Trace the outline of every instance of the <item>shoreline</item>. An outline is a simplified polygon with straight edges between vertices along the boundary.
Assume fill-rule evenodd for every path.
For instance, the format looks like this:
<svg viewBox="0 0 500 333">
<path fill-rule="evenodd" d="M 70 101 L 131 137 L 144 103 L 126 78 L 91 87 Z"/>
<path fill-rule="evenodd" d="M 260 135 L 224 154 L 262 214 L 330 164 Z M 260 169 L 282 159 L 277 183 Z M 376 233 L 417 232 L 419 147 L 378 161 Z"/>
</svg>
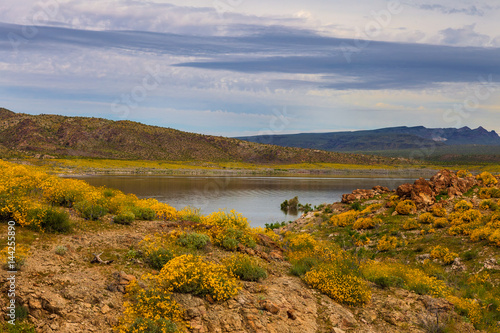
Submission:
<svg viewBox="0 0 500 333">
<path fill-rule="evenodd" d="M 276 170 L 272 169 L 257 170 L 233 169 L 181 169 L 142 169 L 115 168 L 111 169 L 95 169 L 87 171 L 81 170 L 72 170 L 69 172 L 56 171 L 55 174 L 62 177 L 122 176 L 202 176 L 211 176 L 215 177 L 226 176 L 238 176 L 295 177 L 299 176 L 308 177 L 314 177 L 318 176 L 331 177 L 354 178 L 358 177 L 369 178 L 388 178 L 401 177 L 406 178 L 421 177 L 428 178 L 434 174 L 439 170 L 430 168 L 420 169 L 413 168 L 409 169 L 309 169 Z"/>
</svg>

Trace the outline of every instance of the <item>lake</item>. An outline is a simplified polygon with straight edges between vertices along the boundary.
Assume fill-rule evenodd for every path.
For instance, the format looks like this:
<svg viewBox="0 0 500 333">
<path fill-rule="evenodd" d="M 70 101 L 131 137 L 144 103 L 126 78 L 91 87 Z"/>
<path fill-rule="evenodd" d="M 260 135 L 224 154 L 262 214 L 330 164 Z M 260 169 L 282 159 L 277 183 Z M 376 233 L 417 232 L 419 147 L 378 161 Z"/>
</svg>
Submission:
<svg viewBox="0 0 500 333">
<path fill-rule="evenodd" d="M 201 209 L 202 214 L 206 214 L 223 209 L 233 209 L 247 217 L 252 227 L 263 226 L 267 223 L 286 221 L 297 219 L 297 215 L 287 215 L 280 210 L 280 205 L 283 201 L 297 196 L 302 204 L 309 203 L 313 206 L 325 203 L 332 203 L 340 200 L 342 194 L 349 193 L 356 188 L 367 189 L 377 185 L 385 186 L 394 189 L 402 183 L 413 182 L 415 178 L 348 178 L 309 176 L 299 177 L 245 176 L 159 176 L 137 175 L 98 175 L 77 177 L 95 186 L 104 186 L 121 190 L 126 193 L 132 193 L 141 198 L 154 198 L 159 201 L 167 203 L 178 209 L 189 206 Z"/>
</svg>

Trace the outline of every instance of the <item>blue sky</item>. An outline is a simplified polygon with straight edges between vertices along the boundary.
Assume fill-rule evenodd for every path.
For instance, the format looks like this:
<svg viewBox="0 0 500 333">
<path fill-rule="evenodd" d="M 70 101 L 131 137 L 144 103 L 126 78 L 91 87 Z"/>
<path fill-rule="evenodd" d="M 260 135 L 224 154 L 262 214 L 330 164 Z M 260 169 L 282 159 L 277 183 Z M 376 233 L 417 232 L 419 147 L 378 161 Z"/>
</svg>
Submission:
<svg viewBox="0 0 500 333">
<path fill-rule="evenodd" d="M 100 117 L 117 120 L 126 119 L 193 132 L 230 136 L 367 129 L 393 126 L 462 127 L 482 127 L 500 132 L 500 4 L 495 1 L 439 1 L 319 0 L 299 1 L 227 0 L 141 1 L 125 0 L 84 2 L 71 0 L 16 1 L 3 0 L 0 6 L 0 106 L 19 112 L 35 114 L 44 113 Z"/>
</svg>

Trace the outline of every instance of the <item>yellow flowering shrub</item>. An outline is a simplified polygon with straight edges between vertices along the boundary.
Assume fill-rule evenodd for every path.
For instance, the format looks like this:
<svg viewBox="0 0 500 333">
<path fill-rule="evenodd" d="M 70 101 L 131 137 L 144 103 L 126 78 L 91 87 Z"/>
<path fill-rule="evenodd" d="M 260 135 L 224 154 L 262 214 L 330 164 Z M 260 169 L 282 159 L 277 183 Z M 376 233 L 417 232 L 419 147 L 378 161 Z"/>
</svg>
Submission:
<svg viewBox="0 0 500 333">
<path fill-rule="evenodd" d="M 305 274 L 304 279 L 305 282 L 312 287 L 329 296 L 337 302 L 350 305 L 362 305 L 368 303 L 371 298 L 371 290 L 364 280 L 352 274 L 344 273 L 335 265 L 326 264 L 314 268 Z"/>
<path fill-rule="evenodd" d="M 405 215 L 414 214 L 416 211 L 416 207 L 415 203 L 411 200 L 406 200 L 402 201 L 397 204 L 395 209 L 397 213 L 401 215 Z"/>
<path fill-rule="evenodd" d="M 403 227 L 403 229 L 406 230 L 415 230 L 419 228 L 420 226 L 420 225 L 416 219 L 408 219 L 404 222 Z"/>
<path fill-rule="evenodd" d="M 454 210 L 458 212 L 462 212 L 473 208 L 473 207 L 472 203 L 468 202 L 464 200 L 459 200 L 454 206 Z"/>
<path fill-rule="evenodd" d="M 384 286 L 396 286 L 413 291 L 419 294 L 428 294 L 435 297 L 443 297 L 450 294 L 451 291 L 444 281 L 440 280 L 433 276 L 430 276 L 421 270 L 416 268 L 411 268 L 404 264 L 388 262 L 380 262 L 371 260 L 360 266 L 364 277 L 368 280 Z"/>
<path fill-rule="evenodd" d="M 476 179 L 481 181 L 484 185 L 488 186 L 489 185 L 495 185 L 499 182 L 498 181 L 491 173 L 485 171 L 480 174 L 476 176 Z"/>
<path fill-rule="evenodd" d="M 495 245 L 500 247 L 500 229 L 495 229 L 492 234 L 488 237 L 488 240 Z"/>
<path fill-rule="evenodd" d="M 491 194 L 489 190 L 489 188 L 480 188 L 478 192 L 478 197 L 482 199 L 489 199 L 491 198 Z"/>
<path fill-rule="evenodd" d="M 184 311 L 180 305 L 173 299 L 171 291 L 157 284 L 154 284 L 145 290 L 139 287 L 136 281 L 132 281 L 127 288 L 127 296 L 128 300 L 124 303 L 124 311 L 119 321 L 119 325 L 115 329 L 120 333 L 131 333 L 154 332 L 168 333 L 181 332 L 187 332 L 185 324 L 183 320 Z"/>
<path fill-rule="evenodd" d="M 151 199 L 141 199 L 135 202 L 135 206 L 142 208 L 149 208 L 153 210 L 156 214 L 156 218 L 164 220 L 173 220 L 177 218 L 177 210 L 173 207 L 165 203 L 158 202 L 158 200 L 150 198 Z"/>
<path fill-rule="evenodd" d="M 446 298 L 455 306 L 455 310 L 460 314 L 466 316 L 470 319 L 471 323 L 475 325 L 475 326 L 481 323 L 483 315 L 483 307 L 475 300 L 466 298 L 462 298 L 450 295 Z"/>
<path fill-rule="evenodd" d="M 498 207 L 498 205 L 492 200 L 488 199 L 486 200 L 482 200 L 479 205 L 479 209 L 484 210 L 492 210 Z"/>
<path fill-rule="evenodd" d="M 433 207 L 431 213 L 436 217 L 446 217 L 447 213 L 446 209 L 440 206 L 437 206 L 437 205 Z"/>
<path fill-rule="evenodd" d="M 305 233 L 296 234 L 292 233 L 288 233 L 286 236 L 285 241 L 288 247 L 292 251 L 296 251 L 313 250 L 318 244 L 318 242 L 312 235 Z"/>
<path fill-rule="evenodd" d="M 202 218 L 202 222 L 205 224 L 211 225 L 222 228 L 228 228 L 242 230 L 248 229 L 249 225 L 248 220 L 239 213 L 234 210 L 232 210 L 229 212 L 221 210 L 217 212 L 212 213 L 209 215 Z"/>
<path fill-rule="evenodd" d="M 381 239 L 379 239 L 377 246 L 377 250 L 383 252 L 392 250 L 399 246 L 404 245 L 404 241 L 399 241 L 397 237 L 384 235 Z"/>
<path fill-rule="evenodd" d="M 431 250 L 430 255 L 432 259 L 435 259 L 442 260 L 445 265 L 451 264 L 458 256 L 458 254 L 450 251 L 448 248 L 438 245 Z"/>
<path fill-rule="evenodd" d="M 485 271 L 482 272 L 474 274 L 469 277 L 467 282 L 471 284 L 483 284 L 491 282 L 491 277 L 489 273 Z"/>
<path fill-rule="evenodd" d="M 338 226 L 343 227 L 354 224 L 357 218 L 360 214 L 360 212 L 353 210 L 349 210 L 349 211 L 338 214 L 331 217 L 330 221 L 333 226 Z"/>
<path fill-rule="evenodd" d="M 449 224 L 448 219 L 444 217 L 439 218 L 435 219 L 434 224 L 433 222 L 433 227 L 436 228 L 443 228 L 448 226 Z"/>
<path fill-rule="evenodd" d="M 377 225 L 381 224 L 382 222 L 380 219 L 376 218 L 367 217 L 365 218 L 360 218 L 356 220 L 353 226 L 353 229 L 357 230 L 366 229 L 371 229 L 375 227 Z"/>
<path fill-rule="evenodd" d="M 481 227 L 483 228 L 479 228 L 472 231 L 470 235 L 470 239 L 473 241 L 479 241 L 487 239 L 491 236 L 494 230 L 488 227 Z"/>
<path fill-rule="evenodd" d="M 363 209 L 360 213 L 360 215 L 364 215 L 369 214 L 374 212 L 383 206 L 381 205 L 383 204 L 378 203 L 377 204 L 373 204 L 369 205 Z"/>
<path fill-rule="evenodd" d="M 183 293 L 188 293 L 201 296 L 208 295 L 216 301 L 222 301 L 227 300 L 235 296 L 241 288 L 239 281 L 224 265 L 206 261 L 202 257 L 191 255 L 182 255 L 171 260 L 163 267 L 158 275 L 148 277 L 153 281 L 166 290 Z"/>
<path fill-rule="evenodd" d="M 419 215 L 418 219 L 420 223 L 426 224 L 430 224 L 434 223 L 435 219 L 435 218 L 432 214 L 432 213 L 427 212 L 420 215 Z"/>
<path fill-rule="evenodd" d="M 464 178 L 472 176 L 472 174 L 467 170 L 460 170 L 455 174 L 460 178 Z"/>
</svg>

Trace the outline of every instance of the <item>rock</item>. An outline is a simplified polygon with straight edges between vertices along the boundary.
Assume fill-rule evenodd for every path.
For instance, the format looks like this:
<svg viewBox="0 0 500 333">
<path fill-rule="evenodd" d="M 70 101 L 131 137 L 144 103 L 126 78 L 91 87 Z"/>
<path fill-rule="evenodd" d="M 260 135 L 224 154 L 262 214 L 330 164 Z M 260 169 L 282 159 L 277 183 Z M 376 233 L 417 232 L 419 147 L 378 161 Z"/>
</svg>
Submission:
<svg viewBox="0 0 500 333">
<path fill-rule="evenodd" d="M 462 263 L 460 258 L 458 257 L 456 258 L 455 258 L 452 264 L 451 269 L 454 271 L 464 271 L 466 270 L 466 266 Z"/>
<path fill-rule="evenodd" d="M 105 305 L 101 307 L 101 313 L 105 314 L 109 312 L 111 310 L 108 305 Z"/>
<path fill-rule="evenodd" d="M 265 301 L 261 303 L 261 304 L 263 308 L 264 309 L 269 312 L 273 314 L 275 314 L 279 313 L 279 309 L 275 304 L 268 300 Z"/>
<path fill-rule="evenodd" d="M 288 309 L 290 310 L 287 310 L 287 314 L 288 318 L 293 319 L 291 320 L 296 320 L 297 318 L 296 312 L 292 309 Z"/>
<path fill-rule="evenodd" d="M 345 331 L 339 328 L 333 328 L 333 333 L 345 333 Z"/>
<path fill-rule="evenodd" d="M 277 250 L 273 251 L 269 254 L 269 258 L 272 259 L 280 261 L 282 261 L 284 260 L 281 251 L 275 251 Z"/>
<path fill-rule="evenodd" d="M 500 266 L 497 264 L 497 260 L 494 258 L 489 258 L 491 259 L 487 259 L 484 263 L 484 269 L 495 270 L 500 270 Z"/>
<path fill-rule="evenodd" d="M 42 309 L 42 304 L 40 300 L 32 298 L 32 299 L 29 300 L 29 307 L 32 309 Z"/>
<path fill-rule="evenodd" d="M 65 309 L 67 305 L 67 301 L 62 297 L 58 294 L 49 291 L 44 293 L 41 298 L 41 304 L 43 309 L 51 313 L 55 313 L 60 314 Z"/>
</svg>

